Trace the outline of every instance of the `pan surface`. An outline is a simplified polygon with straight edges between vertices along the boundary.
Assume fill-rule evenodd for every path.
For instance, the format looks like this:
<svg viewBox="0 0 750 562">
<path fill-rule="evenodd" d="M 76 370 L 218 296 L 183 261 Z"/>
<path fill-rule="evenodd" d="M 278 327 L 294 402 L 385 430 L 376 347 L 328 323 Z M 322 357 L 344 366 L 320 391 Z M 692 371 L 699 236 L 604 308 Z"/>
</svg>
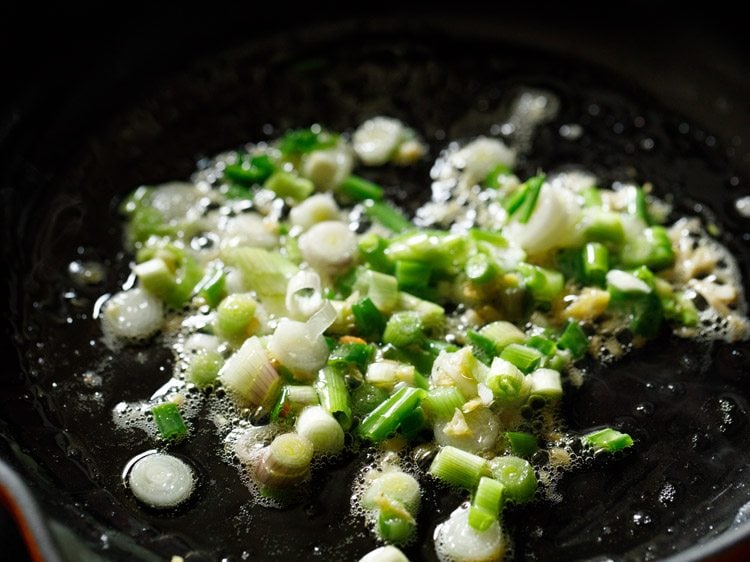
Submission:
<svg viewBox="0 0 750 562">
<path fill-rule="evenodd" d="M 115 429 L 110 412 L 117 402 L 144 399 L 170 376 L 171 353 L 159 346 L 140 347 L 115 356 L 102 344 L 90 310 L 100 294 L 114 291 L 127 275 L 129 257 L 122 254 L 115 200 L 136 186 L 189 177 L 199 159 L 252 140 L 271 138 L 290 128 L 319 122 L 335 130 L 347 130 L 373 114 L 395 115 L 416 128 L 429 143 L 433 159 L 448 140 L 487 134 L 505 117 L 511 97 L 525 87 L 544 88 L 560 99 L 560 114 L 536 133 L 533 149 L 519 164 L 522 173 L 580 163 L 608 182 L 619 178 L 653 182 L 659 195 L 672 194 L 677 210 L 720 225 L 720 237 L 739 258 L 747 290 L 750 224 L 735 211 L 734 200 L 747 194 L 750 162 L 741 141 L 750 142 L 747 107 L 733 105 L 747 83 L 743 74 L 733 80 L 709 64 L 709 71 L 741 87 L 707 108 L 684 94 L 670 98 L 674 84 L 633 80 L 626 60 L 619 70 L 580 61 L 569 34 L 521 37 L 511 26 L 482 28 L 475 20 L 448 24 L 442 18 L 417 24 L 388 19 L 358 19 L 257 38 L 196 45 L 184 52 L 190 32 L 146 33 L 103 54 L 108 59 L 72 70 L 77 82 L 53 92 L 31 86 L 4 121 L 3 189 L 13 345 L 20 368 L 5 370 L 0 408 L 0 453 L 24 476 L 51 519 L 61 522 L 102 558 L 116 560 L 162 560 L 176 553 L 189 560 L 302 558 L 356 560 L 376 543 L 349 514 L 349 484 L 361 462 L 353 455 L 339 463 L 319 482 L 319 492 L 284 511 L 256 507 L 234 469 L 222 461 L 211 424 L 198 425 L 192 438 L 176 451 L 195 462 L 201 477 L 200 493 L 179 512 L 164 514 L 141 509 L 120 484 L 121 469 L 132 455 L 153 446 L 143 433 Z M 560 483 L 561 502 L 510 511 L 507 518 L 518 559 L 640 559 L 667 557 L 734 527 L 738 539 L 748 528 L 734 517 L 750 499 L 750 421 L 748 417 L 750 349 L 747 343 L 698 345 L 666 335 L 606 370 L 591 363 L 585 386 L 566 395 L 563 411 L 572 429 L 615 423 L 631 433 L 639 444 L 632 455 L 594 470 L 570 474 Z M 418 539 L 406 550 L 412 560 L 433 560 L 431 532 L 463 498 L 436 488 L 428 493 Z M 396 201 L 409 207 L 429 197 L 428 162 L 398 177 L 386 168 L 378 178 Z M 103 261 L 109 272 L 102 285 L 87 289 L 74 286 L 67 272 L 71 261 Z M 564 124 L 580 124 L 584 135 L 570 140 L 559 133 Z M 681 555 L 692 561 L 711 551 L 711 546 Z M 708 86 L 724 92 L 721 78 Z"/>
</svg>

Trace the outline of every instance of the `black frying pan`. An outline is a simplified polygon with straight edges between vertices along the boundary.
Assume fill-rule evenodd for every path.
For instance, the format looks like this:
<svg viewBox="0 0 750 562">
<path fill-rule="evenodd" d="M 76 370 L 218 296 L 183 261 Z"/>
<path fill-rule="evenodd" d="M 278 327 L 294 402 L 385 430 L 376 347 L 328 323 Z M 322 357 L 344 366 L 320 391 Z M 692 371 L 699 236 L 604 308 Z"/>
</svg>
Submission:
<svg viewBox="0 0 750 562">
<path fill-rule="evenodd" d="M 72 26 L 83 38 L 68 37 L 64 25 L 52 28 L 42 46 L 56 45 L 59 51 L 28 52 L 9 66 L 20 80 L 3 117 L 0 151 L 4 209 L 4 251 L 9 267 L 10 368 L 1 374 L 5 390 L 0 398 L 0 456 L 20 474 L 45 515 L 39 515 L 15 479 L 4 485 L 4 498 L 47 557 L 162 560 L 178 553 L 189 560 L 302 558 L 355 559 L 375 545 L 370 537 L 338 516 L 348 512 L 349 485 L 357 463 L 340 462 L 321 483 L 321 493 L 284 512 L 249 507 L 249 495 L 232 470 L 213 454 L 215 438 L 208 428 L 199 429 L 182 452 L 210 451 L 198 459 L 202 488 L 188 509 L 168 515 L 141 510 L 118 483 L 126 459 L 150 445 L 138 432 L 114 434 L 108 413 L 116 402 L 144 398 L 168 376 L 169 353 L 151 349 L 113 361 L 96 341 L 97 327 L 89 318 L 92 300 L 123 281 L 128 258 L 119 254 L 119 231 L 112 200 L 138 185 L 188 177 L 200 157 L 318 120 L 333 129 L 345 129 L 378 112 L 394 115 L 415 126 L 430 143 L 433 157 L 447 139 L 485 134 L 502 116 L 512 93 L 522 86 L 547 87 L 562 100 L 560 117 L 540 129 L 534 150 L 521 164 L 522 172 L 580 162 L 606 179 L 652 180 L 661 194 L 673 193 L 677 208 L 719 223 L 722 239 L 736 253 L 748 280 L 748 225 L 733 211 L 732 200 L 748 191 L 750 122 L 748 74 L 728 24 L 706 29 L 692 18 L 678 24 L 662 18 L 633 28 L 640 18 L 629 12 L 620 20 L 598 18 L 593 26 L 560 12 L 554 24 L 509 11 L 470 18 L 450 14 L 308 23 L 309 9 L 283 22 L 266 15 L 213 12 L 194 16 L 156 11 L 148 21 L 125 15 L 116 27 Z M 614 422 L 632 432 L 640 445 L 622 461 L 566 477 L 559 487 L 565 502 L 512 511 L 507 518 L 520 559 L 642 559 L 649 556 L 694 560 L 714 555 L 743 560 L 746 524 L 728 530 L 738 509 L 750 499 L 745 471 L 750 455 L 749 385 L 750 349 L 747 344 L 695 346 L 666 335 L 608 370 L 595 368 L 582 390 L 567 394 L 563 409 L 573 429 Z M 433 559 L 430 535 L 461 498 L 436 488 L 429 494 L 418 541 L 407 550 L 412 559 Z M 113 272 L 102 286 L 67 297 L 66 265 L 75 258 L 107 260 Z M 398 187 L 387 169 L 378 178 L 398 202 L 410 207 L 428 197 L 428 164 L 412 170 Z M 84 387 L 80 374 L 96 364 L 107 381 L 100 389 Z M 565 123 L 582 123 L 586 134 L 575 143 L 561 139 L 558 128 Z"/>
</svg>

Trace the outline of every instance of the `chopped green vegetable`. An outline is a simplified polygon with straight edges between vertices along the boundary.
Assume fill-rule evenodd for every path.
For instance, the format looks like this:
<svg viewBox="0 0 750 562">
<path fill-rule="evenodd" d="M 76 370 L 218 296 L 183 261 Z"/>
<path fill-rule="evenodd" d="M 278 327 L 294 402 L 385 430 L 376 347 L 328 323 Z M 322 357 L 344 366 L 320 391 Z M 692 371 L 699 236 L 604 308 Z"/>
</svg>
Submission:
<svg viewBox="0 0 750 562">
<path fill-rule="evenodd" d="M 166 440 L 179 440 L 186 436 L 188 431 L 184 421 L 176 404 L 171 402 L 166 402 L 152 407 L 151 411 L 158 430 L 162 438 Z"/>
</svg>

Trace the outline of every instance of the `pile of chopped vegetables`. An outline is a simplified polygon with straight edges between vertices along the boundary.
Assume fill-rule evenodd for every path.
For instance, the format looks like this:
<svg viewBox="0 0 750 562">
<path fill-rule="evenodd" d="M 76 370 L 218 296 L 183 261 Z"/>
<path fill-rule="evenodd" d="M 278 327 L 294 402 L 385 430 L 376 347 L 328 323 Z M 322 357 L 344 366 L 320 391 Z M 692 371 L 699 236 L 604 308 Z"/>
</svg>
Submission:
<svg viewBox="0 0 750 562">
<path fill-rule="evenodd" d="M 441 560 L 498 560 L 509 546 L 502 524 L 503 507 L 549 496 L 559 471 L 600 455 L 619 455 L 638 444 L 614 427 L 596 427 L 578 434 L 567 430 L 557 410 L 564 390 L 582 382 L 576 362 L 588 355 L 606 361 L 668 330 L 685 337 L 739 339 L 748 336 L 743 297 L 733 256 L 704 232 L 698 220 L 684 218 L 667 227 L 668 205 L 651 194 L 651 185 L 598 186 L 594 177 L 580 171 L 519 177 L 514 173 L 516 151 L 493 137 L 448 145 L 432 167 L 433 198 L 410 219 L 386 200 L 384 188 L 366 179 L 368 166 L 407 166 L 428 156 L 418 135 L 395 118 L 374 117 L 347 136 L 315 127 L 288 132 L 275 142 L 253 144 L 240 151 L 220 155 L 195 174 L 191 182 L 138 188 L 122 202 L 128 245 L 136 258 L 128 287 L 105 301 L 99 313 L 105 335 L 112 347 L 159 335 L 176 353 L 173 380 L 135 408 L 161 452 L 137 456 L 128 468 L 128 484 L 137 499 L 154 508 L 173 508 L 189 498 L 195 484 L 189 465 L 167 453 L 174 442 L 190 438 L 192 409 L 185 398 L 189 389 L 200 388 L 202 399 L 222 404 L 217 439 L 259 500 L 275 506 L 295 499 L 304 483 L 346 449 L 372 447 L 378 460 L 363 468 L 353 488 L 353 508 L 383 543 L 402 546 L 415 535 L 421 496 L 420 481 L 433 478 L 465 491 L 467 501 L 435 533 L 436 552 Z M 368 561 L 407 559 L 388 545 L 365 556 Z M 117 406 L 116 417 L 134 409 Z"/>
</svg>

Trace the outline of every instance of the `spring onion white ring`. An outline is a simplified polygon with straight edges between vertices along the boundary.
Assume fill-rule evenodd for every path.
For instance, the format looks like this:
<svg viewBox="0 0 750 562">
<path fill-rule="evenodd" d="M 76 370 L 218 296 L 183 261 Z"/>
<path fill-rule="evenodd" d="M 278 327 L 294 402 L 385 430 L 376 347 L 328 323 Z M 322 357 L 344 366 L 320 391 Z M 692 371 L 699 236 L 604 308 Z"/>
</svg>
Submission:
<svg viewBox="0 0 750 562">
<path fill-rule="evenodd" d="M 323 336 L 316 329 L 312 329 L 308 324 L 284 318 L 278 324 L 275 331 L 268 341 L 268 349 L 272 356 L 293 373 L 295 377 L 304 382 L 310 382 L 319 369 L 323 367 L 328 359 L 329 349 Z"/>
<path fill-rule="evenodd" d="M 178 506 L 190 497 L 195 485 L 193 470 L 182 460 L 171 455 L 160 453 L 155 453 L 143 457 L 134 462 L 128 475 L 128 483 L 131 491 L 138 500 L 151 507 L 164 509 Z"/>
<path fill-rule="evenodd" d="M 280 388 L 281 379 L 271 363 L 266 351 L 258 338 L 254 336 L 245 341 L 239 350 L 232 355 L 225 363 L 220 370 L 218 376 L 224 387 L 241 400 L 251 406 L 267 406 L 269 401 L 275 398 L 275 393 Z"/>
<path fill-rule="evenodd" d="M 338 454 L 344 447 L 345 434 L 341 426 L 332 415 L 321 406 L 310 406 L 303 409 L 297 419 L 296 426 L 296 430 L 298 434 L 308 439 L 313 445 L 315 454 L 332 455 Z"/>
<path fill-rule="evenodd" d="M 438 558 L 442 562 L 485 562 L 501 560 L 506 549 L 505 540 L 498 522 L 494 522 L 484 531 L 478 531 L 471 527 L 468 522 L 469 514 L 468 505 L 463 505 L 453 512 L 449 519 L 436 528 L 434 536 L 435 547 Z"/>
<path fill-rule="evenodd" d="M 321 308 L 323 301 L 321 290 L 321 282 L 320 277 L 316 272 L 309 270 L 301 270 L 289 280 L 286 291 L 285 303 L 287 310 L 292 318 L 299 319 L 306 319 L 314 314 Z"/>
<path fill-rule="evenodd" d="M 164 307 L 161 301 L 147 292 L 139 288 L 135 288 L 130 290 L 118 292 L 105 303 L 101 310 L 102 326 L 106 336 L 125 339 L 141 339 L 150 336 L 159 330 L 164 318 Z"/>
<path fill-rule="evenodd" d="M 319 271 L 326 273 L 333 273 L 346 268 L 351 264 L 357 252 L 357 237 L 347 224 L 339 221 L 325 221 L 316 224 L 299 237 L 299 248 L 305 260 L 313 267 Z"/>
</svg>

